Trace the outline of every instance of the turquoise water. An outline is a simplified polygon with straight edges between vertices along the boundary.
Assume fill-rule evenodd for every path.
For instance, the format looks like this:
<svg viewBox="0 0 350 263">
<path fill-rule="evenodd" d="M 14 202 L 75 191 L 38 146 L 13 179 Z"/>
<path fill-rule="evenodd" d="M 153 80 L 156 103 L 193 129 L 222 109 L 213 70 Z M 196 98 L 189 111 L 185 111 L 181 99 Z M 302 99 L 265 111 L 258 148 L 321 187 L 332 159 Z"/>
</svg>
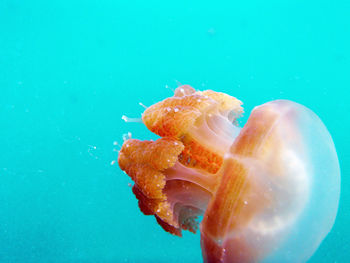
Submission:
<svg viewBox="0 0 350 263">
<path fill-rule="evenodd" d="M 334 227 L 310 262 L 350 262 L 350 178 L 349 100 L 350 96 L 350 2 L 346 0 L 336 1 L 196 1 L 97 1 L 54 1 L 0 0 L 0 207 L 0 262 L 201 262 L 199 236 L 186 233 L 181 239 L 164 232 L 156 223 L 154 218 L 142 215 L 129 186 L 130 180 L 111 162 L 117 158 L 113 141 L 122 142 L 122 134 L 131 131 L 134 138 L 147 139 L 153 136 L 140 124 L 125 124 L 120 116 L 139 117 L 143 109 L 137 102 L 149 105 L 173 94 L 165 85 L 175 89 L 177 82 L 189 84 L 198 89 L 211 89 L 228 93 L 243 101 L 247 117 L 254 106 L 278 98 L 294 100 L 307 106 L 318 114 L 331 132 L 338 152 L 342 174 L 342 192 L 338 216 Z"/>
</svg>

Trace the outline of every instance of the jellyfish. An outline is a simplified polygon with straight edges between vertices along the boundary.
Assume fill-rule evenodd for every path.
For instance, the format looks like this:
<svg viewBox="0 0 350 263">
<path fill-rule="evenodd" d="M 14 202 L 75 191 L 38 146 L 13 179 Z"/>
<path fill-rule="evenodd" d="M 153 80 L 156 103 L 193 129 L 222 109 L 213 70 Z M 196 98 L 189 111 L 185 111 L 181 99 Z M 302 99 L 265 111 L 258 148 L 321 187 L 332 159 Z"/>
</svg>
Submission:
<svg viewBox="0 0 350 263">
<path fill-rule="evenodd" d="M 166 231 L 180 237 L 183 229 L 193 232 L 200 231 L 203 262 L 306 262 L 314 253 L 333 226 L 337 212 L 340 192 L 340 172 L 338 159 L 332 139 L 326 127 L 315 113 L 300 104 L 286 100 L 275 100 L 256 107 L 252 111 L 245 125 L 241 129 L 237 121 L 243 114 L 242 101 L 226 94 L 209 90 L 197 91 L 188 85 L 184 85 L 177 88 L 172 96 L 145 109 L 141 120 L 148 129 L 159 136 L 157 140 L 142 141 L 130 138 L 125 141 L 119 153 L 118 160 L 120 168 L 128 174 L 134 182 L 132 190 L 138 201 L 140 210 L 146 215 L 154 215 L 158 224 Z"/>
</svg>

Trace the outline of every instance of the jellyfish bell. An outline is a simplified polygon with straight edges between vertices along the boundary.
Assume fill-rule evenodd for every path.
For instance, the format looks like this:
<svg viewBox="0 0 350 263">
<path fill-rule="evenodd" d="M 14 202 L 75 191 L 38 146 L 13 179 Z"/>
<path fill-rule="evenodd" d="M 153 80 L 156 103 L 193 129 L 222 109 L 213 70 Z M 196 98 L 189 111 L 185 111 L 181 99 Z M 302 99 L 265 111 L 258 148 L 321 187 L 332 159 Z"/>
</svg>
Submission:
<svg viewBox="0 0 350 263">
<path fill-rule="evenodd" d="M 240 101 L 228 95 L 211 91 L 196 91 L 188 85 L 175 89 L 175 95 L 146 109 L 142 118 L 144 125 L 162 138 L 153 142 L 130 139 L 124 142 L 118 158 L 119 165 L 134 181 L 133 191 L 139 201 L 139 207 L 145 215 L 154 215 L 165 231 L 181 236 L 181 229 L 195 232 L 198 228 L 198 216 L 204 215 L 200 226 L 202 254 L 205 262 L 304 262 L 310 258 L 333 226 L 338 207 L 340 188 L 340 174 L 338 160 L 331 136 L 322 122 L 311 110 L 299 104 L 284 100 L 272 101 L 255 108 L 243 128 L 238 127 L 236 120 L 243 112 Z"/>
<path fill-rule="evenodd" d="M 331 137 L 323 123 L 312 111 L 301 105 L 293 102 L 280 100 L 267 103 L 254 109 L 248 121 L 226 155 L 222 168 L 219 172 L 222 173 L 221 182 L 205 213 L 201 228 L 202 238 L 203 254 L 208 262 L 305 262 L 315 251 L 333 226 L 338 207 L 340 188 L 340 174 L 337 156 Z"/>
</svg>

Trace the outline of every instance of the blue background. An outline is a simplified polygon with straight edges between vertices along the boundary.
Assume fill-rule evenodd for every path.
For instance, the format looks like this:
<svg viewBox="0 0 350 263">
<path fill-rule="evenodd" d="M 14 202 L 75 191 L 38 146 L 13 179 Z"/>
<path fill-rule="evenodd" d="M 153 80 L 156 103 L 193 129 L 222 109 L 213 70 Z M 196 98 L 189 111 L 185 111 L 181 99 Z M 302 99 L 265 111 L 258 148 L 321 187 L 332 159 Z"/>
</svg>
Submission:
<svg viewBox="0 0 350 263">
<path fill-rule="evenodd" d="M 278 98 L 294 100 L 311 108 L 320 116 L 331 132 L 338 152 L 342 173 L 342 193 L 338 216 L 334 228 L 310 262 L 350 262 L 350 180 L 349 121 L 350 103 L 350 4 L 349 0 L 229 1 L 131 1 L 123 0 L 58 1 L 0 0 L 0 262 L 200 262 L 201 258 L 199 236 L 188 233 L 181 239 L 164 232 L 156 223 L 154 218 L 142 215 L 129 186 L 130 180 L 111 161 L 118 159 L 113 141 L 122 142 L 122 134 L 130 131 L 135 138 L 146 139 L 153 137 L 142 124 L 125 124 L 120 116 L 139 117 L 143 109 L 138 102 L 150 105 L 173 94 L 165 85 L 175 89 L 177 82 L 189 84 L 198 89 L 211 89 L 228 93 L 244 101 L 246 117 L 254 106 Z"/>
</svg>

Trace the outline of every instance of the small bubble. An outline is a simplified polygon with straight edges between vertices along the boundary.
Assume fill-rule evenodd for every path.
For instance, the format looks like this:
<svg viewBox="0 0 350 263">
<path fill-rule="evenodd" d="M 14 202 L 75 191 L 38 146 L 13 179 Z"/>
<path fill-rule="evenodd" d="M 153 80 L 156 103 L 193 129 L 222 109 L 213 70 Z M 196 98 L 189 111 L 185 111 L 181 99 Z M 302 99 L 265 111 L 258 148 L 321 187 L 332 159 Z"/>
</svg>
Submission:
<svg viewBox="0 0 350 263">
<path fill-rule="evenodd" d="M 117 162 L 114 160 L 112 162 L 111 160 L 111 165 L 113 165 Z"/>
</svg>

